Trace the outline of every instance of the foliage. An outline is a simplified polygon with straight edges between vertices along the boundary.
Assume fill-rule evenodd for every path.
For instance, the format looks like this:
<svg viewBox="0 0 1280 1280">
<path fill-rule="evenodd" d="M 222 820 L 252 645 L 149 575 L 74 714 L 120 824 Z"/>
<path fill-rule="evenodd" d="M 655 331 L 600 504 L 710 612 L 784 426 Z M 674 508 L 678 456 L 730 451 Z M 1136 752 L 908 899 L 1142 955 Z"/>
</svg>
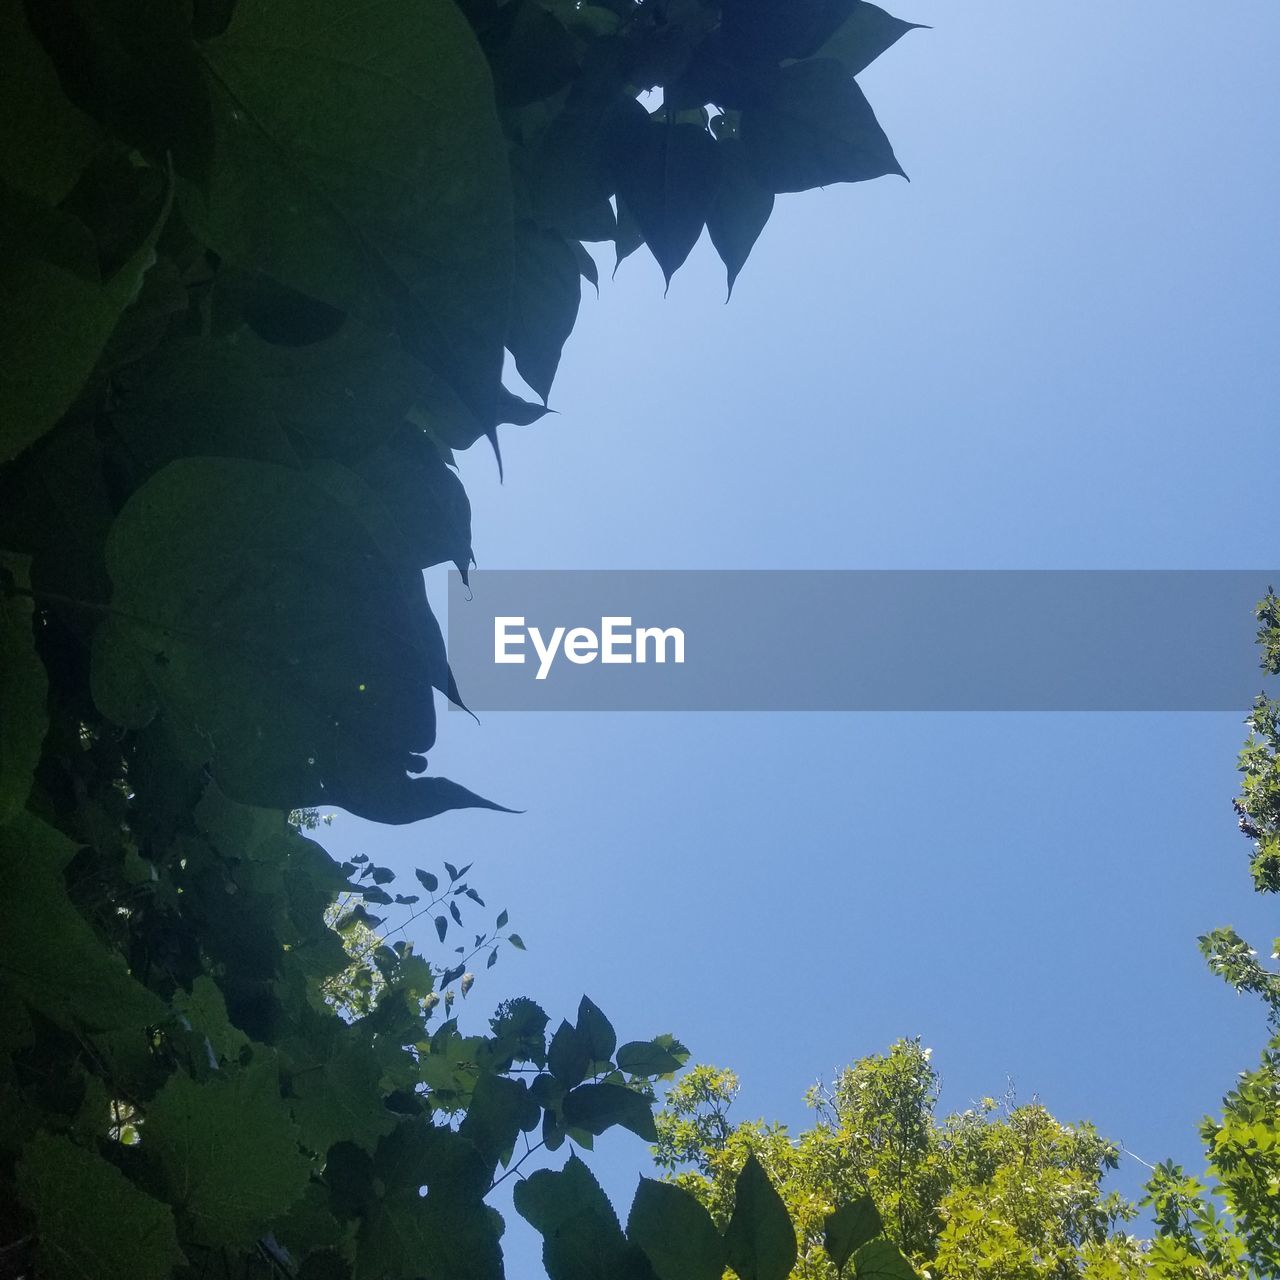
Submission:
<svg viewBox="0 0 1280 1280">
<path fill-rule="evenodd" d="M 1141 1241 L 1124 1229 L 1139 1209 L 1100 1188 L 1105 1172 L 1116 1167 L 1119 1150 L 1088 1125 L 1063 1126 L 1038 1102 L 1019 1105 L 987 1098 L 964 1112 L 936 1119 L 939 1082 L 928 1051 L 916 1040 L 898 1041 L 886 1054 L 862 1058 L 827 1087 L 814 1086 L 807 1095 L 816 1123 L 796 1137 L 776 1123 L 732 1121 L 728 1114 L 740 1087 L 734 1072 L 697 1065 L 673 1085 L 657 1118 L 659 1163 L 722 1224 L 736 1210 L 738 1170 L 752 1159 L 768 1170 L 797 1229 L 800 1249 L 791 1274 L 801 1280 L 827 1280 L 841 1261 L 839 1222 L 856 1223 L 861 1212 L 883 1216 L 884 1232 L 924 1274 L 943 1280 L 1068 1280 L 1252 1280 L 1280 1275 L 1280 972 L 1268 967 L 1235 931 L 1224 927 L 1199 939 L 1209 965 L 1238 991 L 1261 997 L 1273 1032 L 1256 1069 L 1242 1073 L 1223 1101 L 1223 1113 L 1201 1125 L 1209 1174 L 1202 1182 L 1171 1161 L 1153 1167 L 1141 1205 L 1149 1211 L 1155 1233 Z M 1239 758 L 1243 792 L 1234 802 L 1241 830 L 1253 843 L 1251 866 L 1257 891 L 1275 892 L 1271 869 L 1280 832 L 1280 703 L 1260 694 L 1248 720 L 1250 735 Z M 1264 672 L 1280 675 L 1280 599 L 1271 591 L 1257 608 Z"/>
<path fill-rule="evenodd" d="M 1201 1128 L 1208 1166 L 1208 1186 L 1188 1177 L 1174 1165 L 1161 1166 L 1148 1192 L 1163 1229 L 1155 1257 L 1169 1264 L 1156 1275 L 1225 1278 L 1280 1275 L 1280 974 L 1260 962 L 1256 951 L 1231 928 L 1218 928 L 1199 939 L 1210 968 L 1238 990 L 1263 999 L 1272 1032 L 1256 1069 L 1242 1072 L 1223 1100 L 1223 1115 L 1206 1119 Z M 1239 759 L 1243 790 L 1234 802 L 1241 831 L 1252 843 L 1250 869 L 1257 892 L 1274 893 L 1280 885 L 1280 701 L 1259 694 L 1247 723 L 1250 732 Z M 1257 607 L 1263 672 L 1280 675 L 1280 600 L 1271 590 Z M 1279 939 L 1270 949 L 1273 960 L 1280 951 Z"/>
<path fill-rule="evenodd" d="M 477 1035 L 450 1015 L 474 979 L 470 961 L 524 945 L 503 912 L 465 936 L 462 911 L 487 908 L 461 868 L 394 894 L 390 869 L 334 861 L 313 838 L 330 807 L 393 823 L 494 803 L 426 770 L 438 693 L 460 703 L 420 572 L 433 564 L 471 565 L 470 506 L 453 466 L 454 451 L 541 417 L 593 261 L 583 242 L 612 242 L 619 261 L 645 243 L 669 280 L 706 226 L 734 282 L 781 192 L 901 171 L 853 76 L 910 28 L 864 0 L 414 0 L 0 0 L 0 628 L 0 1085 L 0 1258 L 17 1274 L 384 1277 L 500 1275 L 500 1223 L 483 1198 L 535 1148 L 582 1147 L 615 1126 L 653 1139 L 653 1082 L 680 1068 L 687 1052 L 670 1036 L 622 1044 L 591 1001 L 555 1031 L 532 1000 L 512 1001 Z M 637 1275 L 698 1275 L 721 1247 L 702 1229 L 702 1254 L 671 1253 L 669 1229 L 697 1207 L 642 1187 L 625 1250 Z M 746 1275 L 772 1275 L 785 1233 L 777 1214 L 767 1237 L 733 1228 L 722 1246 Z M 580 1274 L 589 1223 L 562 1223 L 550 1191 L 552 1274 Z M 448 958 L 429 961 L 402 934 L 427 915 Z M 505 349 L 540 404 L 502 386 Z M 582 1186 L 574 1161 L 539 1187 Z"/>
<path fill-rule="evenodd" d="M 733 1073 L 707 1066 L 692 1067 L 671 1089 L 658 1119 L 658 1162 L 707 1207 L 715 1221 L 725 1221 L 737 1208 L 736 1172 L 752 1157 L 769 1171 L 797 1228 L 800 1252 L 790 1275 L 808 1280 L 835 1276 L 830 1223 L 840 1206 L 866 1205 L 865 1212 L 922 1273 L 956 1279 L 1083 1276 L 1086 1261 L 1128 1260 L 1136 1245 L 1120 1227 L 1137 1212 L 1116 1196 L 1101 1193 L 1100 1180 L 1117 1163 L 1117 1147 L 1099 1137 L 1091 1125 L 1061 1125 L 1041 1104 L 984 1099 L 972 1109 L 940 1119 L 935 1114 L 940 1083 L 928 1049 L 917 1040 L 902 1040 L 885 1054 L 866 1057 L 840 1073 L 831 1086 L 816 1085 L 806 1094 L 816 1122 L 796 1137 L 784 1126 L 756 1121 L 731 1123 L 727 1115 L 739 1088 Z"/>
</svg>

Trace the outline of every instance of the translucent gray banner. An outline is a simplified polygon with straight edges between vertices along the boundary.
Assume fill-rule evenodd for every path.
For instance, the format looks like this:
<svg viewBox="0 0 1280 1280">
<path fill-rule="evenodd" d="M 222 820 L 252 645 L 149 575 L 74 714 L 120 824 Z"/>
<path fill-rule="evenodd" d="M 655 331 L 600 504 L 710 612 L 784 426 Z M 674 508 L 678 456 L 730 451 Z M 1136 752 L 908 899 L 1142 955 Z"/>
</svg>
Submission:
<svg viewBox="0 0 1280 1280">
<path fill-rule="evenodd" d="M 1258 664 L 1253 607 L 1280 573 L 1265 571 L 474 571 L 468 588 L 456 573 L 448 575 L 448 652 L 462 697 L 473 710 L 1026 711 L 1241 711 L 1264 686 Z"/>
</svg>

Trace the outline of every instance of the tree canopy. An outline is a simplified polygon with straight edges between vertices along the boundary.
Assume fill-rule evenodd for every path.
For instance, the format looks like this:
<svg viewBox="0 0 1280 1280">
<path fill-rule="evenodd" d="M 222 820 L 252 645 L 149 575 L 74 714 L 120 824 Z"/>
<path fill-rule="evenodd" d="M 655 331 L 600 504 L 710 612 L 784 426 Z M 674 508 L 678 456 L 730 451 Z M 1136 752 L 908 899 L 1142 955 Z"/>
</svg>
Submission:
<svg viewBox="0 0 1280 1280">
<path fill-rule="evenodd" d="M 1242 1072 L 1223 1100 L 1222 1115 L 1203 1120 L 1206 1178 L 1193 1177 L 1171 1160 L 1153 1166 L 1138 1206 L 1103 1188 L 1106 1173 L 1117 1168 L 1122 1150 L 1088 1123 L 1063 1124 L 1038 1100 L 987 1097 L 961 1112 L 937 1118 L 940 1079 L 930 1051 L 917 1039 L 897 1041 L 886 1054 L 866 1056 L 805 1095 L 816 1116 L 813 1125 L 795 1136 L 781 1123 L 729 1119 L 740 1086 L 735 1072 L 708 1065 L 693 1066 L 669 1090 L 657 1119 L 656 1159 L 676 1185 L 690 1191 L 721 1224 L 735 1211 L 737 1174 L 752 1159 L 768 1171 L 796 1228 L 799 1247 L 791 1274 L 794 1280 L 834 1280 L 843 1258 L 831 1252 L 831 1216 L 874 1222 L 923 1275 L 950 1280 L 1248 1280 L 1280 1274 L 1280 977 L 1234 929 L 1220 927 L 1199 939 L 1209 966 L 1240 992 L 1261 998 L 1271 1031 L 1257 1068 Z M 1280 836 L 1280 702 L 1260 694 L 1248 719 L 1249 735 L 1239 758 L 1242 792 L 1233 802 L 1242 832 L 1252 844 L 1250 869 L 1258 892 L 1280 890 L 1274 871 Z M 1263 670 L 1280 676 L 1280 599 L 1272 591 L 1257 607 Z M 1154 1229 L 1149 1239 L 1140 1235 L 1143 1210 Z"/>
</svg>

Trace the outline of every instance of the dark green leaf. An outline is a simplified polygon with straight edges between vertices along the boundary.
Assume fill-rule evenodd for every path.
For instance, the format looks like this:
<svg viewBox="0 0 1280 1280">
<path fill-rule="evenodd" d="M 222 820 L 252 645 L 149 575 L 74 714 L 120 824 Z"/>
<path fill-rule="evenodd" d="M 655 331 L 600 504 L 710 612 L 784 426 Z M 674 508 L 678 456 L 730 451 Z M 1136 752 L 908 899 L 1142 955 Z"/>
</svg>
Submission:
<svg viewBox="0 0 1280 1280">
<path fill-rule="evenodd" d="M 622 261 L 638 250 L 644 242 L 644 236 L 636 220 L 622 200 L 617 200 L 617 228 L 614 236 L 615 262 L 613 272 L 615 276 Z"/>
<path fill-rule="evenodd" d="M 112 528 L 106 551 L 116 610 L 94 652 L 94 695 L 115 687 L 117 669 L 141 670 L 192 762 L 208 761 L 223 792 L 244 803 L 283 807 L 336 802 L 376 821 L 410 821 L 457 807 L 495 807 L 446 779 L 408 776 L 406 770 L 435 740 L 431 687 L 449 679 L 442 655 L 424 637 L 438 633 L 415 567 L 392 564 L 361 525 L 304 474 L 269 465 L 210 458 L 175 461 L 147 483 L 126 505 Z M 129 710 L 105 702 L 104 713 L 128 721 Z"/>
<path fill-rule="evenodd" d="M 617 1125 L 627 1129 L 648 1142 L 657 1142 L 657 1133 L 650 1103 L 645 1097 L 631 1089 L 615 1084 L 581 1084 L 565 1096 L 562 1109 L 565 1125 L 580 1128 L 596 1136 Z"/>
<path fill-rule="evenodd" d="M 641 1251 L 627 1242 L 606 1196 L 585 1165 L 574 1155 L 560 1173 L 542 1169 L 517 1185 L 514 1196 L 515 1209 L 544 1237 L 543 1260 L 550 1280 L 652 1280 L 652 1273 Z"/>
<path fill-rule="evenodd" d="M 507 910 L 503 909 L 499 914 L 495 922 L 495 928 L 500 929 L 506 926 L 509 918 Z"/>
<path fill-rule="evenodd" d="M 786 4 L 771 0 L 724 0 L 720 33 L 724 51 L 733 63 L 749 67 L 774 66 L 782 59 L 807 57 L 838 27 L 857 0 L 787 0 Z"/>
<path fill-rule="evenodd" d="M 357 514 L 385 552 L 394 560 L 422 569 L 451 560 L 465 576 L 472 558 L 470 504 L 457 473 L 447 466 L 438 449 L 422 430 L 406 423 L 386 442 L 347 469 L 328 462 L 315 469 L 328 491 Z"/>
<path fill-rule="evenodd" d="M 247 1068 L 227 1069 L 200 1085 L 179 1071 L 148 1104 L 146 1119 L 146 1144 L 163 1175 L 168 1196 L 183 1204 L 193 1240 L 210 1247 L 250 1245 L 273 1219 L 283 1214 L 302 1194 L 310 1175 L 310 1163 L 298 1150 L 298 1133 L 282 1106 L 275 1068 L 266 1060 L 256 1060 Z"/>
<path fill-rule="evenodd" d="M 579 274 L 595 288 L 598 296 L 599 290 L 599 272 L 595 259 L 582 243 L 576 240 L 571 240 L 569 244 L 578 267 Z"/>
<path fill-rule="evenodd" d="M 582 1212 L 596 1212 L 605 1220 L 611 1220 L 620 1238 L 621 1230 L 607 1197 L 586 1165 L 575 1156 L 571 1156 L 562 1171 L 540 1170 L 516 1185 L 513 1202 L 518 1213 L 545 1237 L 552 1234 L 569 1219 Z"/>
<path fill-rule="evenodd" d="M 855 1273 L 857 1280 L 918 1280 L 917 1273 L 895 1244 L 885 1239 L 876 1239 L 862 1246 L 854 1255 Z"/>
<path fill-rule="evenodd" d="M 76 219 L 0 187 L 0 241 L 3 245 L 4 290 L 0 297 L 0 418 L 0 463 L 15 457 L 53 425 L 80 393 L 122 314 L 137 293 L 145 273 L 155 259 L 154 246 L 168 213 L 168 199 L 153 203 L 135 227 L 130 252 L 105 275 L 100 274 L 96 244 L 89 229 Z"/>
<path fill-rule="evenodd" d="M 558 20 L 535 0 L 514 0 L 499 9 L 498 20 L 485 32 L 484 43 L 499 100 L 505 106 L 518 106 L 551 97 L 567 84 L 578 72 L 575 42 Z"/>
<path fill-rule="evenodd" d="M 430 893 L 434 893 L 438 887 L 438 879 L 435 875 L 417 868 L 414 874 L 425 889 Z"/>
<path fill-rule="evenodd" d="M 663 1045 L 655 1041 L 643 1042 L 630 1042 L 620 1047 L 617 1052 L 617 1066 L 624 1072 L 646 1078 L 655 1078 L 677 1071 L 685 1061 Z"/>
<path fill-rule="evenodd" d="M 57 68 L 64 92 L 77 106 L 154 160 L 166 164 L 171 157 L 179 173 L 198 180 L 206 169 L 211 145 L 211 113 L 207 89 L 202 81 L 192 38 L 189 9 L 160 0 L 28 0 L 27 9 L 33 28 Z"/>
<path fill-rule="evenodd" d="M 478 1080 L 465 1118 L 457 1132 L 472 1143 L 490 1168 L 508 1162 L 519 1133 L 534 1131 L 541 1119 L 541 1112 L 537 1103 L 531 1098 L 524 1082 L 497 1075 L 484 1074 Z"/>
<path fill-rule="evenodd" d="M 523 222 L 517 227 L 515 241 L 515 270 L 507 345 L 525 382 L 546 402 L 560 360 L 562 348 L 574 326 L 581 298 L 579 262 L 568 242 L 558 234 Z"/>
<path fill-rule="evenodd" d="M 708 232 L 726 268 L 730 297 L 736 279 L 772 212 L 774 201 L 773 194 L 760 184 L 747 160 L 744 145 L 737 139 L 729 138 L 718 143 L 722 159 L 722 181 L 708 218 Z"/>
<path fill-rule="evenodd" d="M 719 185 L 720 154 L 710 133 L 693 124 L 668 124 L 649 117 L 630 130 L 624 168 L 619 179 L 618 192 L 658 262 L 669 285 L 672 275 L 683 263 L 699 237 L 711 211 Z"/>
<path fill-rule="evenodd" d="M 658 1280 L 721 1280 L 727 1261 L 725 1244 L 707 1211 L 690 1192 L 673 1184 L 642 1178 L 633 1201 L 627 1226 L 627 1235 L 648 1257 Z"/>
<path fill-rule="evenodd" d="M 44 666 L 35 649 L 31 600 L 4 592 L 5 576 L 18 589 L 30 589 L 27 558 L 0 553 L 0 826 L 7 822 L 26 806 L 48 725 L 46 706 L 48 683 Z"/>
<path fill-rule="evenodd" d="M 330 1045 L 328 1053 L 322 1058 L 294 1063 L 291 1084 L 293 1098 L 291 1108 L 302 1143 L 322 1157 L 336 1142 L 347 1141 L 372 1152 L 379 1139 L 391 1131 L 396 1120 L 383 1103 L 381 1083 L 382 1070 L 372 1051 L 349 1035 L 343 1035 Z"/>
<path fill-rule="evenodd" d="M 524 951 L 526 948 L 522 938 L 517 933 L 512 933 L 507 936 L 507 941 L 518 950 Z"/>
<path fill-rule="evenodd" d="M 509 423 L 522 426 L 529 425 L 545 416 L 549 410 L 544 405 L 528 402 L 515 395 L 504 387 L 499 389 L 496 419 L 497 424 Z"/>
<path fill-rule="evenodd" d="M 62 834 L 24 812 L 0 830 L 0 875 L 6 888 L 0 899 L 0 975 L 12 993 L 50 1020 L 67 1027 L 104 1031 L 142 1028 L 167 1021 L 168 1010 L 158 997 L 131 976 L 123 958 L 101 942 L 68 898 L 62 873 L 76 849 Z"/>
<path fill-rule="evenodd" d="M 70 104 L 60 88 L 54 66 L 30 30 L 22 0 L 3 0 L 0 8 L 0 116 L 7 124 L 0 138 L 0 182 L 54 207 L 68 194 L 94 151 L 101 145 L 101 128 L 92 119 Z"/>
<path fill-rule="evenodd" d="M 734 1211 L 725 1235 L 729 1264 L 738 1274 L 741 1280 L 786 1280 L 795 1264 L 797 1253 L 795 1233 L 784 1204 L 755 1155 L 751 1153 L 736 1180 Z"/>
<path fill-rule="evenodd" d="M 616 1033 L 611 1023 L 599 1008 L 584 995 L 580 1001 L 577 1016 L 577 1031 L 587 1046 L 590 1059 L 593 1063 L 606 1062 L 611 1059 L 617 1043 Z"/>
<path fill-rule="evenodd" d="M 590 1043 L 581 1031 L 563 1020 L 552 1038 L 548 1050 L 548 1066 L 553 1076 L 565 1086 L 570 1088 L 582 1081 L 591 1062 Z"/>
<path fill-rule="evenodd" d="M 507 161 L 487 66 L 464 17 L 449 0 L 426 0 L 408 7 L 388 0 L 353 10 L 341 0 L 240 0 L 228 31 L 200 46 L 214 103 L 215 143 L 207 188 L 184 191 L 186 217 L 224 257 L 338 307 L 399 328 L 412 350 L 429 361 L 453 391 L 482 421 L 488 421 L 500 376 L 510 279 L 510 199 Z"/>
<path fill-rule="evenodd" d="M 839 182 L 857 182 L 891 174 L 904 176 L 887 139 L 862 92 L 844 67 L 834 59 L 815 59 L 786 66 L 778 72 L 762 102 L 743 111 L 740 134 L 759 183 L 774 193 L 800 191 Z"/>
<path fill-rule="evenodd" d="M 883 1226 L 880 1216 L 870 1196 L 864 1196 L 838 1208 L 826 1217 L 824 1225 L 824 1249 L 838 1270 L 842 1270 L 851 1256 L 867 1242 L 882 1234 Z"/>
<path fill-rule="evenodd" d="M 862 0 L 857 1 L 845 22 L 818 48 L 813 51 L 818 57 L 838 59 L 852 75 L 857 75 L 889 48 L 909 30 L 922 29 L 922 24 L 909 23 L 892 16 L 875 5 Z"/>
<path fill-rule="evenodd" d="M 448 927 L 448 921 L 446 917 L 442 915 L 437 915 L 434 920 L 435 927 L 440 941 L 443 942 L 446 936 Z"/>
<path fill-rule="evenodd" d="M 28 1144 L 17 1167 L 17 1190 L 34 1218 L 39 1244 L 40 1274 L 54 1280 L 162 1280 L 188 1265 L 179 1246 L 171 1207 L 142 1192 L 113 1165 L 64 1138 L 42 1133 Z"/>
<path fill-rule="evenodd" d="M 382 1198 L 363 1225 L 358 1238 L 355 1266 L 355 1280 L 381 1280 L 389 1276 L 446 1276 L 451 1280 L 503 1280 L 502 1258 L 495 1223 L 480 1200 L 458 1195 L 452 1186 L 439 1191 L 433 1186 L 424 1198 L 415 1191 Z"/>
</svg>

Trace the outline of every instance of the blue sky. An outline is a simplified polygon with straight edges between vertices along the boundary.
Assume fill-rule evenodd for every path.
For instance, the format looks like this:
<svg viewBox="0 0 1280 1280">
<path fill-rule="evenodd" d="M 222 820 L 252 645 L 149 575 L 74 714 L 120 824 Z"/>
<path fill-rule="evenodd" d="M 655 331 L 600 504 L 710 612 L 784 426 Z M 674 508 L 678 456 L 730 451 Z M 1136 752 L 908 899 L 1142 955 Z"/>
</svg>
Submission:
<svg viewBox="0 0 1280 1280">
<path fill-rule="evenodd" d="M 585 301 L 551 400 L 559 415 L 504 435 L 505 486 L 480 448 L 463 458 L 480 565 L 492 568 L 1250 568 L 1275 563 L 1280 514 L 1268 482 L 1280 371 L 1275 352 L 1280 257 L 1275 240 L 1280 9 L 1270 0 L 1217 5 L 903 0 L 893 11 L 935 28 L 913 33 L 860 78 L 913 181 L 888 180 L 783 198 L 726 308 L 721 267 L 705 238 L 664 299 L 660 271 L 642 251 Z M 1278 929 L 1252 893 L 1230 806 L 1241 715 L 497 715 L 446 718 L 431 767 L 527 813 L 451 815 L 405 830 L 339 818 L 327 843 L 400 869 L 475 861 L 471 879 L 529 943 L 479 979 L 467 1005 L 477 1019 L 506 995 L 532 994 L 558 1019 L 587 991 L 628 1039 L 667 1030 L 744 1080 L 740 1112 L 802 1123 L 806 1085 L 903 1034 L 933 1045 L 948 1108 L 1014 1083 L 1065 1119 L 1089 1118 L 1140 1156 L 1199 1165 L 1195 1126 L 1263 1043 L 1263 1017 L 1203 970 L 1195 935 L 1228 922 L 1265 944 Z M 622 1133 L 602 1141 L 592 1162 L 624 1211 L 646 1150 Z M 508 1270 L 532 1275 L 536 1249 L 513 1221 Z M 1144 1170 L 1128 1161 L 1115 1185 L 1136 1191 Z"/>
</svg>

